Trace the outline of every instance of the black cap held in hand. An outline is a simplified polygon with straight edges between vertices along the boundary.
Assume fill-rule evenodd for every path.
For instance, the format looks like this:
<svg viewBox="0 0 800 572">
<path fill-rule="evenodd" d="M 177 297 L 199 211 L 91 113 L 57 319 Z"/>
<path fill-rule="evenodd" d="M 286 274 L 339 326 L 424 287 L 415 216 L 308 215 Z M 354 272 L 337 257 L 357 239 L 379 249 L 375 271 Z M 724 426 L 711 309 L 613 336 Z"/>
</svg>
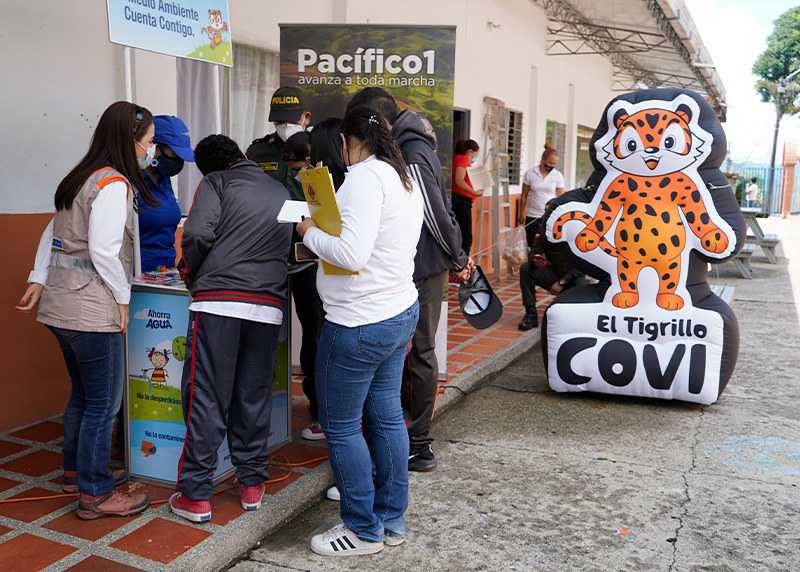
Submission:
<svg viewBox="0 0 800 572">
<path fill-rule="evenodd" d="M 502 317 L 504 309 L 502 303 L 491 287 L 480 266 L 476 266 L 472 271 L 469 279 L 459 286 L 458 297 L 462 313 L 469 324 L 477 329 L 485 329 L 493 325 Z"/>
</svg>

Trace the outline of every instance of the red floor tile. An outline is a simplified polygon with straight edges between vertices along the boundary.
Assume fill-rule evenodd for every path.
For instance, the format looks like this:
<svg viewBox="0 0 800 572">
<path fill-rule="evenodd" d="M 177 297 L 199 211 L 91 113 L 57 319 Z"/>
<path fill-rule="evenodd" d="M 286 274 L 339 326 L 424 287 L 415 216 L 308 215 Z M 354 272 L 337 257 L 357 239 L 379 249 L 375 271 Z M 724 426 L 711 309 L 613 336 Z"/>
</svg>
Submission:
<svg viewBox="0 0 800 572">
<path fill-rule="evenodd" d="M 275 451 L 270 457 L 270 465 L 279 468 L 283 468 L 278 464 L 287 462 L 295 464 L 314 459 L 320 460 L 304 465 L 305 468 L 314 468 L 326 460 L 321 457 L 327 457 L 328 452 L 326 447 L 317 447 L 303 443 L 291 442 Z"/>
<path fill-rule="evenodd" d="M 111 561 L 96 555 L 92 555 L 79 563 L 67 569 L 66 572 L 142 572 L 141 569 L 129 566 L 116 562 Z"/>
<path fill-rule="evenodd" d="M 103 518 L 87 521 L 78 519 L 74 511 L 63 515 L 43 525 L 41 527 L 91 541 L 96 541 L 110 533 L 127 524 L 139 516 L 120 518 Z"/>
<path fill-rule="evenodd" d="M 0 562 L 4 563 L 4 568 L 12 562 L 14 572 L 38 572 L 79 549 L 25 533 L 0 544 Z"/>
<path fill-rule="evenodd" d="M 297 417 L 301 417 L 310 418 L 309 405 L 309 400 L 303 400 L 292 405 L 292 415 Z"/>
<path fill-rule="evenodd" d="M 58 469 L 62 465 L 63 456 L 59 453 L 44 450 L 40 450 L 18 458 L 0 465 L 0 468 L 26 475 L 38 477 Z"/>
<path fill-rule="evenodd" d="M 501 348 L 506 346 L 510 342 L 506 339 L 499 339 L 487 337 L 483 337 L 476 340 L 475 343 L 486 346 L 490 346 L 496 348 Z"/>
<path fill-rule="evenodd" d="M 463 373 L 469 369 L 472 366 L 468 364 L 448 363 L 448 374 L 453 375 L 459 375 Z"/>
<path fill-rule="evenodd" d="M 452 341 L 465 342 L 471 339 L 474 336 L 469 335 L 452 333 L 451 331 L 448 331 L 448 341 Z"/>
<path fill-rule="evenodd" d="M 40 442 L 48 442 L 63 437 L 63 424 L 52 421 L 45 421 L 10 434 L 13 437 Z"/>
<path fill-rule="evenodd" d="M 498 351 L 498 347 L 494 346 L 489 346 L 479 345 L 478 343 L 474 343 L 466 346 L 459 351 L 471 354 L 477 354 L 485 356 L 492 355 Z"/>
<path fill-rule="evenodd" d="M 38 487 L 34 487 L 12 496 L 8 499 L 30 498 L 56 496 L 56 498 L 44 500 L 34 500 L 0 504 L 0 515 L 30 523 L 54 511 L 76 502 L 77 496 L 68 496 Z"/>
<path fill-rule="evenodd" d="M 508 340 L 516 339 L 524 332 L 517 330 L 515 331 L 497 330 L 493 330 L 487 333 L 486 337 L 498 338 Z"/>
<path fill-rule="evenodd" d="M 22 482 L 0 477 L 0 493 L 20 484 Z"/>
<path fill-rule="evenodd" d="M 502 324 L 498 326 L 496 331 L 505 331 L 513 333 L 518 336 L 524 333 L 518 329 L 518 323 L 515 319 Z"/>
<path fill-rule="evenodd" d="M 7 527 L 0 525 L 0 536 L 1 536 L 13 530 L 12 528 Z"/>
<path fill-rule="evenodd" d="M 19 452 L 23 450 L 28 448 L 28 445 L 23 445 L 7 441 L 0 440 L 0 458 L 8 456 Z"/>
<path fill-rule="evenodd" d="M 174 488 L 172 489 L 144 483 L 133 481 L 122 488 L 127 492 L 139 494 L 143 493 L 150 495 L 151 503 L 168 499 L 176 492 Z"/>
<path fill-rule="evenodd" d="M 448 329 L 448 334 L 452 333 L 457 334 L 465 335 L 471 337 L 477 335 L 479 331 L 469 327 L 456 327 Z"/>
<path fill-rule="evenodd" d="M 227 491 L 216 494 L 212 497 L 211 504 L 212 515 L 210 521 L 215 524 L 223 526 L 243 515 L 246 511 L 242 508 L 240 498 L 236 489 L 233 489 L 233 494 Z"/>
<path fill-rule="evenodd" d="M 265 484 L 265 493 L 272 496 L 304 475 L 297 471 L 293 471 L 289 474 L 289 471 L 281 468 L 271 467 L 269 470 L 270 476 L 270 480 L 274 481 L 286 476 L 288 473 L 289 476 L 277 482 L 270 482 Z"/>
<path fill-rule="evenodd" d="M 297 417 L 292 417 L 292 434 L 298 433 L 307 427 L 315 423 L 310 419 L 305 419 Z"/>
<path fill-rule="evenodd" d="M 461 345 L 462 342 L 448 342 L 447 349 L 449 350 L 447 351 L 452 350 L 456 348 Z"/>
<path fill-rule="evenodd" d="M 448 363 L 453 362 L 465 364 L 475 364 L 481 362 L 486 356 L 480 356 L 472 355 L 461 353 L 455 353 L 448 356 Z"/>
<path fill-rule="evenodd" d="M 114 542 L 110 546 L 117 549 L 165 564 L 168 564 L 210 536 L 212 532 L 202 530 L 160 518 L 156 518 L 129 534 Z"/>
</svg>

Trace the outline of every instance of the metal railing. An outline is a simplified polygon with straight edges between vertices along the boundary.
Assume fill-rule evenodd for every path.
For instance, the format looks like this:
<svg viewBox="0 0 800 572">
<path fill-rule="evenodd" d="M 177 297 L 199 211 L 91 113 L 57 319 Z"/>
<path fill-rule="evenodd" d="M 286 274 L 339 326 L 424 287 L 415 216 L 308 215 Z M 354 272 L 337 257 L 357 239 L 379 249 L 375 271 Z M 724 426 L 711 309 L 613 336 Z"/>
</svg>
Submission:
<svg viewBox="0 0 800 572">
<path fill-rule="evenodd" d="M 779 166 L 772 169 L 768 167 L 754 167 L 733 163 L 730 172 L 738 174 L 742 177 L 735 190 L 742 206 L 747 206 L 746 191 L 751 179 L 755 176 L 759 191 L 756 207 L 766 214 L 778 214 L 782 213 L 783 195 L 783 186 L 785 169 Z M 795 184 L 790 212 L 800 212 L 800 188 L 798 188 L 798 177 L 795 177 Z"/>
</svg>

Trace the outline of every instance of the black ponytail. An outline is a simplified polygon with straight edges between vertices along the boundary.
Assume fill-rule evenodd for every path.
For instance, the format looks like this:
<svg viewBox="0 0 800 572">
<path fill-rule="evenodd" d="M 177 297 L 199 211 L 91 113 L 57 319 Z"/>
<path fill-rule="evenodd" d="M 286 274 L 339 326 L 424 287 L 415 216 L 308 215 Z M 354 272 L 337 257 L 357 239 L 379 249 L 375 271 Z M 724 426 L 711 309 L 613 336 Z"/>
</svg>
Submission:
<svg viewBox="0 0 800 572">
<path fill-rule="evenodd" d="M 358 105 L 350 110 L 344 117 L 342 125 L 342 132 L 346 139 L 352 137 L 358 140 L 373 154 L 379 159 L 387 163 L 394 168 L 401 180 L 404 188 L 408 191 L 412 191 L 412 182 L 406 170 L 406 164 L 403 159 L 399 148 L 393 139 L 382 115 L 376 111 L 364 105 Z"/>
</svg>

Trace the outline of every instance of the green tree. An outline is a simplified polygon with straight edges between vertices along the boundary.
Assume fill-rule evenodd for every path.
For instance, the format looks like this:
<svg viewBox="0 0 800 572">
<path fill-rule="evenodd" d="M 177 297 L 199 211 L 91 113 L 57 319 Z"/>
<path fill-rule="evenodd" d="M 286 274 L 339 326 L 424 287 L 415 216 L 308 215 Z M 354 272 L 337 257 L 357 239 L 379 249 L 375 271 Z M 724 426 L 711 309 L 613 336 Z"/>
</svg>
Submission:
<svg viewBox="0 0 800 572">
<path fill-rule="evenodd" d="M 767 39 L 767 48 L 759 55 L 752 68 L 752 72 L 760 78 L 755 85 L 764 102 L 771 102 L 775 105 L 776 116 L 769 177 L 766 191 L 771 194 L 780 119 L 785 115 L 793 115 L 800 112 L 800 83 L 788 79 L 797 79 L 798 74 L 794 75 L 800 68 L 800 5 L 782 14 L 775 22 L 774 30 Z"/>
</svg>

